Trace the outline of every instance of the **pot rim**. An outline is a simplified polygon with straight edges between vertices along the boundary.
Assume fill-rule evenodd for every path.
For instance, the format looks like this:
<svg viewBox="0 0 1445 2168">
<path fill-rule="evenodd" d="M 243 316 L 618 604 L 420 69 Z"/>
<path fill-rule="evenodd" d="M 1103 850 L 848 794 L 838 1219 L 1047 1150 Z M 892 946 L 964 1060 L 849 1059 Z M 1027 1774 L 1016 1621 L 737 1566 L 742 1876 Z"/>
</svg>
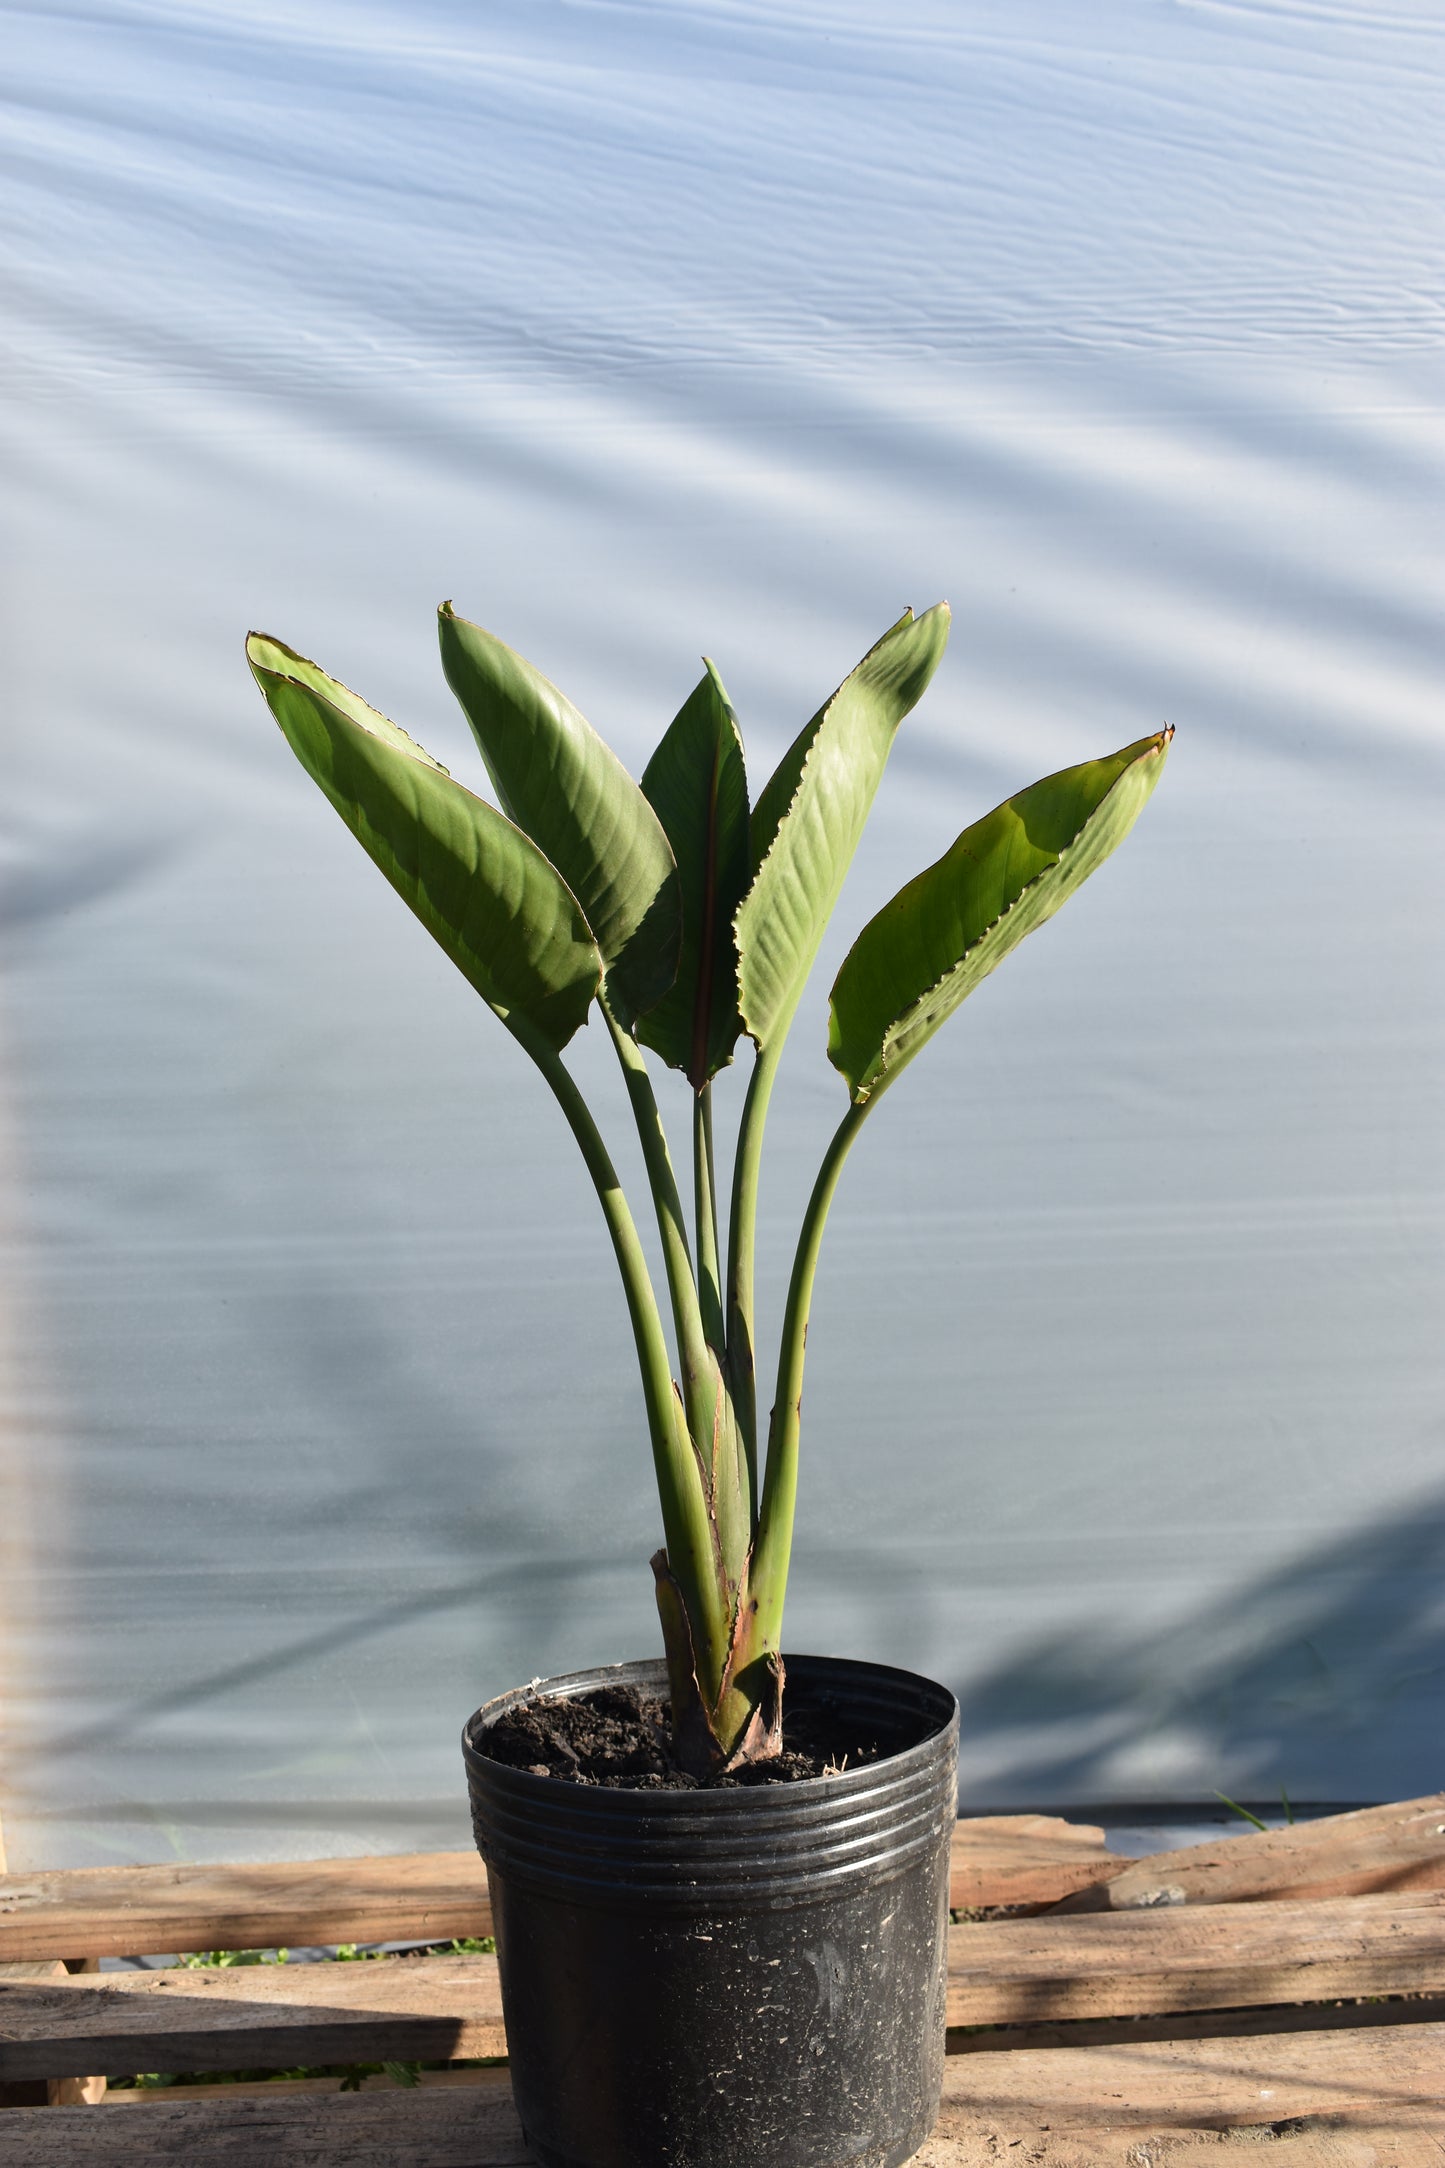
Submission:
<svg viewBox="0 0 1445 2168">
<path fill-rule="evenodd" d="M 579 1786 L 550 1774 L 541 1776 L 485 1756 L 473 1737 L 510 1710 L 534 1700 L 571 1699 L 607 1684 L 645 1682 L 667 1689 L 666 1663 L 661 1657 L 641 1658 L 535 1679 L 482 1703 L 462 1727 L 463 1758 L 523 1797 L 556 1800 L 559 1787 L 585 1796 L 591 1809 L 606 1813 L 609 1800 L 631 1813 L 644 1801 L 649 1813 L 740 1813 L 752 1802 L 776 1815 L 791 1802 L 800 1808 L 823 1797 L 838 1798 L 875 1787 L 891 1773 L 903 1775 L 913 1760 L 930 1761 L 957 1735 L 960 1717 L 959 1701 L 949 1688 L 923 1674 L 869 1660 L 785 1652 L 783 1661 L 789 1681 L 800 1672 L 802 1685 L 814 1676 L 845 1688 L 850 1676 L 859 1687 L 870 1681 L 877 1687 L 894 1680 L 911 1697 L 935 1699 L 936 1721 L 908 1745 L 850 1770 L 777 1784 L 662 1789 L 643 1786 Z"/>
</svg>

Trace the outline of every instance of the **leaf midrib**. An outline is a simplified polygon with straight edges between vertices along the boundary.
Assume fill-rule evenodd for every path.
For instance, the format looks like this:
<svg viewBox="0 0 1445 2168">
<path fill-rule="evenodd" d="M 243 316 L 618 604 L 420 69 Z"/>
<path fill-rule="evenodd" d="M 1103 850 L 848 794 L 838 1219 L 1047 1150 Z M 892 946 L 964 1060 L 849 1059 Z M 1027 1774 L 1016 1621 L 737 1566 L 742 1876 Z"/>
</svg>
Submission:
<svg viewBox="0 0 1445 2168">
<path fill-rule="evenodd" d="M 690 1080 L 696 1093 L 702 1090 L 707 1080 L 712 1027 L 712 1001 L 715 972 L 714 953 L 717 921 L 716 874 L 718 843 L 718 823 L 717 812 L 723 747 L 721 735 L 716 735 L 712 757 L 704 864 L 704 906 L 692 1031 Z"/>
</svg>

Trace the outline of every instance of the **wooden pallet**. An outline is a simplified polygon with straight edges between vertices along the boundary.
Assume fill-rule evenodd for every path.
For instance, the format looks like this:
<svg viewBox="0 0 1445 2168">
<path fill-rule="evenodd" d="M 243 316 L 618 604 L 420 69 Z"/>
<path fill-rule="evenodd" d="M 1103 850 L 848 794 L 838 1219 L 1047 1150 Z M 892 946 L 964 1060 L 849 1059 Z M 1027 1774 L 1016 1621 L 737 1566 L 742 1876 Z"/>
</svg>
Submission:
<svg viewBox="0 0 1445 2168">
<path fill-rule="evenodd" d="M 1014 1916 L 962 1920 L 949 1933 L 949 2068 L 942 2117 L 918 2168 L 981 2168 L 1016 2159 L 1032 2168 L 1154 2168 L 1237 2158 L 1219 2149 L 1265 2141 L 1272 2168 L 1445 2168 L 1445 1795 L 1129 1862 L 1107 1852 L 1101 1832 L 1041 1816 L 962 1821 L 953 1844 L 953 1904 L 963 1910 L 1022 1907 Z M 269 1867 L 161 1867 L 0 1876 L 0 2085 L 44 2091 L 53 2105 L 0 2106 L 0 2168 L 89 2168 L 92 2163 L 348 2164 L 348 2168 L 506 2168 L 527 2161 L 503 2066 L 428 2071 L 413 2089 L 375 2078 L 344 2094 L 333 2079 L 106 2092 L 91 2072 L 217 2072 L 349 2063 L 456 2061 L 505 2055 L 496 1960 L 486 1956 L 99 1974 L 76 1969 L 107 1954 L 481 1936 L 491 1929 L 484 1872 L 471 1854 L 437 1854 Z"/>
</svg>

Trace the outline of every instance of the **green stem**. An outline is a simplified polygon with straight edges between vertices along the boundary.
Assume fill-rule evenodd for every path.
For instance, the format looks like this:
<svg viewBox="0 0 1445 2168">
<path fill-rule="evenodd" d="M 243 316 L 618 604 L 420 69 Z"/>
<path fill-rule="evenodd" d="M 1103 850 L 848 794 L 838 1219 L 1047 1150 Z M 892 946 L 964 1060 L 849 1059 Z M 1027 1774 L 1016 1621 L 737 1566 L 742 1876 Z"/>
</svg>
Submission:
<svg viewBox="0 0 1445 2168">
<path fill-rule="evenodd" d="M 785 1309 L 774 1406 L 772 1412 L 758 1535 L 750 1578 L 751 1593 L 757 1607 L 750 1637 L 750 1656 L 757 1657 L 778 1649 L 795 1514 L 803 1376 L 811 1299 L 824 1229 L 841 1170 L 870 1104 L 851 1104 L 831 1141 L 816 1180 L 800 1232 Z"/>
<path fill-rule="evenodd" d="M 756 1452 L 739 1426 L 727 1357 L 727 1341 L 719 1251 L 710 1081 L 705 1083 L 694 1099 L 693 1156 L 699 1302 L 704 1333 L 722 1383 L 721 1430 L 715 1454 L 717 1515 L 725 1549 L 727 1574 L 736 1595 L 740 1596 L 750 1548 L 756 1532 L 758 1498 Z"/>
<path fill-rule="evenodd" d="M 706 1343 L 681 1200 L 656 1099 L 641 1049 L 603 1007 L 603 1011 L 623 1072 L 636 1123 L 656 1212 L 677 1338 L 683 1395 L 690 1432 L 706 1460 L 718 1415 L 719 1370 Z"/>
<path fill-rule="evenodd" d="M 711 1085 L 709 1081 L 695 1094 L 693 1120 L 693 1158 L 695 1223 L 698 1264 L 698 1292 L 704 1332 L 709 1344 L 721 1359 L 726 1347 L 717 1226 L 711 1098 Z"/>
<path fill-rule="evenodd" d="M 754 1497 L 757 1491 L 757 1437 L 754 1322 L 755 1314 L 755 1229 L 764 1127 L 782 1039 L 757 1053 L 744 1105 L 734 1162 L 729 1225 L 728 1299 L 727 1331 L 729 1376 L 738 1423 L 749 1466 Z"/>
<path fill-rule="evenodd" d="M 670 1569 L 684 1594 L 689 1612 L 706 1633 L 725 1643 L 730 1625 L 715 1569 L 712 1537 L 698 1464 L 678 1408 L 667 1345 L 642 1245 L 609 1153 L 577 1085 L 553 1048 L 514 1014 L 503 1019 L 541 1068 L 577 1141 L 599 1197 L 623 1281 L 641 1372 Z"/>
</svg>

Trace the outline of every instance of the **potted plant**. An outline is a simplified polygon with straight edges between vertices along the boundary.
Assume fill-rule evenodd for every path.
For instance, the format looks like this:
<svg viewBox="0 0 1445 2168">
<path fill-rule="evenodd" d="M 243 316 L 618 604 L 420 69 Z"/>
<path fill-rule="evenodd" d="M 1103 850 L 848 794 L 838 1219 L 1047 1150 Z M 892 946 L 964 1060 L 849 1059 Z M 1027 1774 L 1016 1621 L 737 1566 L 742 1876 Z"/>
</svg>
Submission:
<svg viewBox="0 0 1445 2168">
<path fill-rule="evenodd" d="M 1157 783 L 1171 730 L 1034 783 L 975 823 L 864 926 L 833 983 L 827 1052 L 848 1093 L 804 1215 L 785 1307 L 772 1412 L 759 1421 L 754 1368 L 754 1238 L 765 1115 L 787 1033 L 902 721 L 927 689 L 948 640 L 947 606 L 899 619 L 805 726 L 751 806 L 737 716 L 710 661 L 637 783 L 567 699 L 520 655 L 442 605 L 442 666 L 475 735 L 501 811 L 455 780 L 400 729 L 279 640 L 250 637 L 251 668 L 291 748 L 398 892 L 536 1064 L 558 1101 L 596 1188 L 619 1266 L 639 1362 L 665 1541 L 652 1560 L 665 1658 L 524 1687 L 476 1713 L 464 1737 L 478 1841 L 490 1868 L 515 2092 L 531 2145 L 548 2168 L 716 2168 L 738 2162 L 883 2168 L 915 2152 L 937 2113 L 943 2055 L 944 1955 L 958 1709 L 945 1689 L 896 1670 L 782 1655 L 809 1308 L 824 1225 L 846 1154 L 884 1093 L 962 1001 L 1123 839 Z M 595 1005 L 620 1062 L 642 1149 L 666 1274 L 671 1346 L 635 1225 L 601 1133 L 561 1055 Z M 722 1215 L 712 1129 L 711 1082 L 746 1038 L 753 1061 Z M 691 1087 L 691 1213 L 686 1212 L 646 1059 L 652 1052 Z"/>
</svg>

